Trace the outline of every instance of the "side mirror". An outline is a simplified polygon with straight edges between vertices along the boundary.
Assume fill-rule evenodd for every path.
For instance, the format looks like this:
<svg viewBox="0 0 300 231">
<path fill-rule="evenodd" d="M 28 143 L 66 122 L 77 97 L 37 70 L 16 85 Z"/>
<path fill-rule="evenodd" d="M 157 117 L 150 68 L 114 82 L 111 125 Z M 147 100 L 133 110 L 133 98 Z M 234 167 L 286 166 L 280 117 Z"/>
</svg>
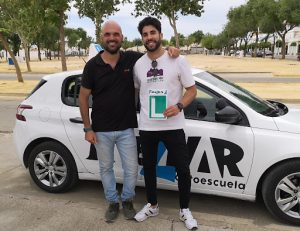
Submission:
<svg viewBox="0 0 300 231">
<path fill-rule="evenodd" d="M 216 106 L 218 109 L 221 108 L 220 110 L 216 111 L 215 114 L 215 120 L 218 122 L 220 122 L 228 124 L 237 124 L 241 121 L 242 117 L 240 112 L 234 108 L 223 104 L 225 100 L 221 102 L 221 103 L 217 102 Z M 219 103 L 219 105 L 217 104 Z"/>
</svg>

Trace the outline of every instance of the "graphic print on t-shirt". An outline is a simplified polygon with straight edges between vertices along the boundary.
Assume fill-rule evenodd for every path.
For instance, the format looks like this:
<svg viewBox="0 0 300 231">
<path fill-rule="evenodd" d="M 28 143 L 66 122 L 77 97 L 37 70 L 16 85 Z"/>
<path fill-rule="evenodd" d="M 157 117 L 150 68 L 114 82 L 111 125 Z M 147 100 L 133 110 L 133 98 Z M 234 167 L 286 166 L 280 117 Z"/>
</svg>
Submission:
<svg viewBox="0 0 300 231">
<path fill-rule="evenodd" d="M 167 105 L 167 90 L 151 90 L 150 88 L 149 93 L 149 119 L 154 119 L 159 120 L 166 119 L 166 118 L 163 113 L 166 109 Z"/>
<path fill-rule="evenodd" d="M 147 83 L 163 82 L 163 69 L 150 68 L 150 69 L 147 73 Z"/>
</svg>

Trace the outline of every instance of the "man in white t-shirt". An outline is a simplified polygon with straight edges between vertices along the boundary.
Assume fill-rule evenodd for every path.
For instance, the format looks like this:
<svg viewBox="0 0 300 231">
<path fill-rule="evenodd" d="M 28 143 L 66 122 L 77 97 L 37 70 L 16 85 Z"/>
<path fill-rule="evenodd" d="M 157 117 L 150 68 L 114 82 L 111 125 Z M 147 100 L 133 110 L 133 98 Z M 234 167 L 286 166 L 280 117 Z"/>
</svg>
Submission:
<svg viewBox="0 0 300 231">
<path fill-rule="evenodd" d="M 182 109 L 192 102 L 196 95 L 196 89 L 194 80 L 188 63 L 182 55 L 175 59 L 169 57 L 161 45 L 162 40 L 161 25 L 160 21 L 152 17 L 147 17 L 139 23 L 138 29 L 142 37 L 147 53 L 140 58 L 136 63 L 134 67 L 134 75 L 135 87 L 139 89 L 140 105 L 141 105 L 140 112 L 139 124 L 141 147 L 143 155 L 143 160 L 144 174 L 147 198 L 148 202 L 141 211 L 136 214 L 135 219 L 138 221 L 143 221 L 149 217 L 158 215 L 159 210 L 156 192 L 156 176 L 157 150 L 159 142 L 163 142 L 166 147 L 176 169 L 178 180 L 180 212 L 180 218 L 185 224 L 188 229 L 193 229 L 197 228 L 197 222 L 193 217 L 189 209 L 191 178 L 189 166 L 190 161 L 189 159 L 184 130 L 184 115 Z M 184 87 L 187 90 L 183 93 Z"/>
</svg>

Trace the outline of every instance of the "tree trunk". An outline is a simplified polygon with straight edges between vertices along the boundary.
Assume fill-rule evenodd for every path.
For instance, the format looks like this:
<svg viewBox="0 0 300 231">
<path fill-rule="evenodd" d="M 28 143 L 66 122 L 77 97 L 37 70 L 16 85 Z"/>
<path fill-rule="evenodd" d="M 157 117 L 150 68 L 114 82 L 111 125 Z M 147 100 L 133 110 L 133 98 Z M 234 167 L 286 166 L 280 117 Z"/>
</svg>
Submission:
<svg viewBox="0 0 300 231">
<path fill-rule="evenodd" d="M 23 48 L 25 52 L 25 59 L 28 72 L 32 72 L 30 65 L 29 58 L 28 46 L 27 42 L 23 41 Z"/>
<path fill-rule="evenodd" d="M 28 48 L 28 60 L 31 61 L 30 50 L 30 46 L 28 46 L 27 50 Z"/>
<path fill-rule="evenodd" d="M 285 59 L 286 47 L 285 41 L 285 37 L 287 32 L 283 32 L 282 34 L 278 32 L 277 32 L 280 37 L 282 41 L 281 50 L 282 55 L 282 59 Z"/>
<path fill-rule="evenodd" d="M 273 35 L 273 43 L 271 48 L 272 54 L 272 59 L 274 59 L 274 57 L 275 53 L 274 55 L 275 49 L 276 39 L 274 33 Z"/>
<path fill-rule="evenodd" d="M 64 10 L 61 10 L 60 13 L 60 45 L 61 57 L 62 71 L 67 71 L 66 59 L 65 54 L 65 41 L 64 24 L 65 24 L 64 21 Z"/>
<path fill-rule="evenodd" d="M 255 43 L 254 56 L 255 57 L 257 57 L 257 53 L 258 39 L 258 31 L 255 32 L 256 38 Z"/>
<path fill-rule="evenodd" d="M 13 60 L 16 71 L 18 82 L 24 82 L 20 68 L 18 63 L 15 57 L 15 56 L 9 47 L 9 43 L 8 45 L 6 38 L 2 35 L 4 34 L 0 33 L 0 40 L 2 43 L 4 47 L 8 52 Z"/>
<path fill-rule="evenodd" d="M 244 52 L 243 56 L 246 57 L 247 49 L 248 42 L 247 39 L 244 39 Z"/>
<path fill-rule="evenodd" d="M 41 61 L 41 57 L 40 44 L 37 44 L 38 52 L 38 57 L 39 61 Z"/>
<path fill-rule="evenodd" d="M 168 15 L 169 22 L 172 28 L 173 28 L 176 44 L 176 48 L 180 49 L 180 47 L 178 33 L 176 26 L 176 21 L 175 16 L 171 16 L 169 17 Z"/>
<path fill-rule="evenodd" d="M 285 59 L 286 53 L 286 48 L 285 37 L 285 33 L 282 38 L 282 59 Z"/>
<path fill-rule="evenodd" d="M 96 39 L 96 43 L 101 44 L 101 31 L 102 17 L 101 18 L 98 16 L 97 15 L 95 22 L 96 31 L 95 32 Z"/>
</svg>

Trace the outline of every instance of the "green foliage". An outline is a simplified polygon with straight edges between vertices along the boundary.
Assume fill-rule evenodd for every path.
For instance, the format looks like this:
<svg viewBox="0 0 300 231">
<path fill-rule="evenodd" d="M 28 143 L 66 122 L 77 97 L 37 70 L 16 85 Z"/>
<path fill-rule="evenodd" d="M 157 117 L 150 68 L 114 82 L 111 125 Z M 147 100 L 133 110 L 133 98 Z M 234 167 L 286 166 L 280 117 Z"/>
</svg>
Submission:
<svg viewBox="0 0 300 231">
<path fill-rule="evenodd" d="M 292 46 L 297 46 L 297 43 L 295 42 L 293 42 L 289 45 Z"/>
<path fill-rule="evenodd" d="M 174 31 L 175 40 L 177 48 L 180 43 L 178 34 L 177 29 L 176 22 L 179 17 L 179 13 L 184 16 L 189 15 L 194 15 L 200 17 L 204 11 L 203 10 L 203 5 L 205 0 L 135 0 L 135 11 L 133 15 L 138 16 L 147 15 L 151 15 L 155 16 L 160 19 L 164 14 L 168 17 L 170 24 Z"/>
<path fill-rule="evenodd" d="M 213 49 L 214 48 L 213 45 L 214 40 L 216 37 L 216 36 L 209 33 L 207 33 L 202 39 L 202 46 L 209 50 Z"/>
<path fill-rule="evenodd" d="M 21 45 L 21 41 L 19 37 L 16 33 L 12 33 L 12 34 L 8 36 L 8 42 L 11 46 L 12 48 L 12 52 L 15 54 L 13 55 L 17 55 L 17 54 L 20 49 Z"/>
<path fill-rule="evenodd" d="M 162 14 L 166 15 L 168 17 L 175 17 L 176 20 L 178 20 L 178 13 L 182 14 L 183 15 L 195 15 L 199 17 L 200 17 L 203 12 L 203 6 L 204 0 L 149 0 L 136 0 L 135 3 L 135 16 L 150 15 L 148 14 L 153 15 L 159 18 L 161 18 Z"/>
<path fill-rule="evenodd" d="M 85 16 L 89 18 L 94 22 L 96 29 L 96 39 L 99 44 L 100 42 L 101 24 L 103 23 L 103 19 L 113 14 L 120 10 L 117 6 L 121 3 L 130 2 L 127 0 L 104 0 L 106 1 L 100 0 L 75 0 L 75 5 L 74 5 L 78 10 L 79 16 L 81 17 Z"/>
<path fill-rule="evenodd" d="M 282 40 L 277 40 L 276 43 L 276 47 L 282 47 Z"/>
<path fill-rule="evenodd" d="M 202 39 L 204 35 L 204 33 L 200 30 L 198 30 L 189 35 L 190 38 L 191 36 L 194 40 L 194 42 L 200 44 Z"/>
<path fill-rule="evenodd" d="M 125 50 L 126 50 L 134 45 L 133 44 L 133 43 L 129 41 L 128 41 L 127 37 L 125 37 L 122 44 L 122 48 Z"/>
<path fill-rule="evenodd" d="M 184 46 L 185 44 L 185 38 L 183 34 L 178 33 L 179 45 L 180 46 Z M 175 36 L 172 36 L 170 40 L 170 44 L 173 46 L 176 46 L 176 40 Z"/>
<path fill-rule="evenodd" d="M 271 48 L 271 43 L 269 42 L 260 42 L 258 46 L 258 47 L 262 49 L 267 48 Z"/>
<path fill-rule="evenodd" d="M 162 45 L 166 47 L 167 46 L 169 46 L 169 41 L 165 39 L 162 40 Z"/>
<path fill-rule="evenodd" d="M 132 41 L 134 47 L 135 46 L 142 46 L 143 44 L 142 40 L 140 38 L 136 38 Z"/>
</svg>

